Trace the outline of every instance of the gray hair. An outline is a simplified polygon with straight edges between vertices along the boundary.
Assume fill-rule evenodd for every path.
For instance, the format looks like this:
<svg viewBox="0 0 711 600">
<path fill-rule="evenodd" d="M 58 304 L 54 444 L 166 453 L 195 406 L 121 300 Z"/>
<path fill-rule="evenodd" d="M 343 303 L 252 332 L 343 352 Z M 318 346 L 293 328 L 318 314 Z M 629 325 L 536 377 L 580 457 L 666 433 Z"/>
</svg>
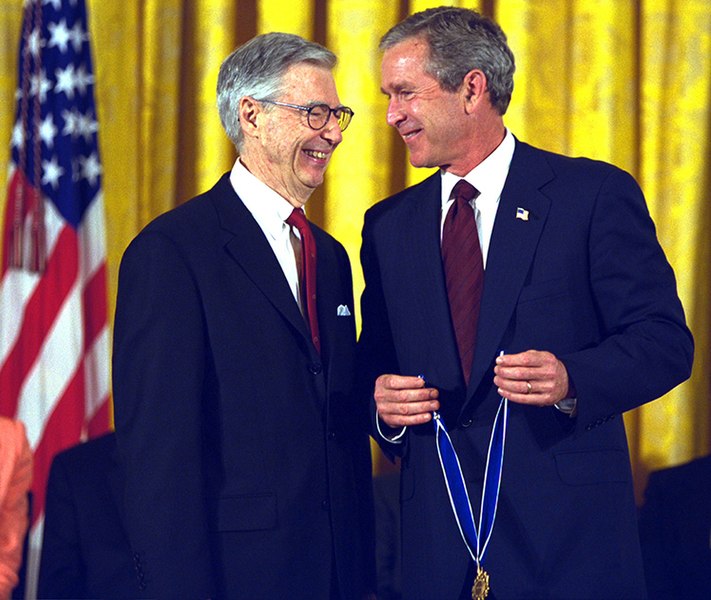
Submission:
<svg viewBox="0 0 711 600">
<path fill-rule="evenodd" d="M 453 7 L 438 7 L 415 13 L 393 27 L 381 38 L 379 48 L 384 51 L 410 38 L 421 37 L 429 44 L 429 58 L 423 69 L 436 79 L 444 90 L 451 92 L 459 89 L 466 74 L 473 69 L 479 69 L 485 74 L 491 102 L 500 115 L 505 114 L 511 98 L 515 65 L 513 53 L 508 46 L 506 36 L 497 23 L 473 10 Z"/>
<path fill-rule="evenodd" d="M 273 32 L 256 36 L 232 52 L 223 62 L 219 71 L 217 83 L 217 106 L 222 124 L 230 140 L 240 151 L 244 138 L 239 119 L 239 102 L 245 95 L 260 100 L 275 100 L 281 92 L 282 77 L 290 67 L 302 63 L 307 63 L 333 70 L 337 60 L 335 54 L 320 44 L 308 41 L 297 35 Z"/>
</svg>

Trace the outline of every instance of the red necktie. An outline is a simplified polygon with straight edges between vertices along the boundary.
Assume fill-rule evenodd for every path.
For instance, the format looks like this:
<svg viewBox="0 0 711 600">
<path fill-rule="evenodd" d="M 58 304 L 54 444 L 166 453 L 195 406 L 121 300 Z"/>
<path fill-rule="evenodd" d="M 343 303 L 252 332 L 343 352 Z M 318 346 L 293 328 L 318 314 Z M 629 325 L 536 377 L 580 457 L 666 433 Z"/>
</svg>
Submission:
<svg viewBox="0 0 711 600">
<path fill-rule="evenodd" d="M 451 316 L 457 342 L 462 369 L 466 383 L 468 384 L 474 351 L 476 334 L 484 276 L 483 261 L 476 224 L 475 216 L 470 201 L 478 196 L 479 192 L 470 184 L 462 179 L 454 186 L 453 195 L 455 199 L 445 219 L 442 237 L 442 254 Z"/>
<path fill-rule="evenodd" d="M 296 207 L 286 221 L 290 225 L 297 228 L 301 236 L 302 252 L 301 251 L 303 281 L 300 282 L 303 305 L 305 309 L 313 343 L 320 354 L 320 345 L 317 310 L 316 305 L 316 246 L 312 231 L 302 209 Z"/>
</svg>

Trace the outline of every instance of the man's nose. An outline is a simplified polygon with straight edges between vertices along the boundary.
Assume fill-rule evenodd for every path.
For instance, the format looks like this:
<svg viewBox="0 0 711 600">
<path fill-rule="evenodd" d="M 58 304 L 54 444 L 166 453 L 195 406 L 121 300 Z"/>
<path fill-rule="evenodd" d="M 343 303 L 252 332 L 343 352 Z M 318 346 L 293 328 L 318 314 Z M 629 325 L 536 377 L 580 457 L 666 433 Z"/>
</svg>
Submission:
<svg viewBox="0 0 711 600">
<path fill-rule="evenodd" d="M 342 140 L 342 132 L 337 118 L 333 112 L 329 116 L 329 118 L 326 124 L 321 131 L 321 136 L 334 144 L 339 144 Z"/>
<path fill-rule="evenodd" d="M 395 127 L 401 122 L 405 119 L 405 115 L 399 102 L 395 98 L 391 98 L 388 103 L 388 106 L 386 116 L 386 121 L 388 125 Z"/>
</svg>

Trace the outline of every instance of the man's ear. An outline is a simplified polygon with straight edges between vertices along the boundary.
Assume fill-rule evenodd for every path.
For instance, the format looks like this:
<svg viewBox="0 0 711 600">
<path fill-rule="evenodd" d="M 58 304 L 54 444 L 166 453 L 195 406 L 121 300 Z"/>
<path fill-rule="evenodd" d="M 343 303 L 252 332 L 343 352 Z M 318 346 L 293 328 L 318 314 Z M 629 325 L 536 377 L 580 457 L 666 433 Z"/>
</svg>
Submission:
<svg viewBox="0 0 711 600">
<path fill-rule="evenodd" d="M 463 98 L 468 109 L 471 109 L 482 100 L 487 89 L 487 79 L 485 74 L 480 69 L 473 69 L 464 76 L 462 87 Z"/>
<path fill-rule="evenodd" d="M 241 128 L 245 136 L 254 137 L 258 137 L 258 120 L 257 118 L 262 109 L 260 105 L 253 98 L 246 96 L 240 99 L 238 110 Z"/>
</svg>

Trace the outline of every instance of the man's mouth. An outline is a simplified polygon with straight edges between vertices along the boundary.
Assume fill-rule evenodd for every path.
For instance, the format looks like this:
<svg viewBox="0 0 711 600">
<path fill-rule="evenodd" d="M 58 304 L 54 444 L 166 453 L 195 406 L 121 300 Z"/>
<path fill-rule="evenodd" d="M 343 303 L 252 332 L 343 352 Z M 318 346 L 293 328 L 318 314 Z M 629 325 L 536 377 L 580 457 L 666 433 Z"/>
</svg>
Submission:
<svg viewBox="0 0 711 600">
<path fill-rule="evenodd" d="M 406 132 L 400 132 L 402 139 L 407 142 L 421 132 L 421 129 L 416 129 Z"/>
<path fill-rule="evenodd" d="M 320 160 L 324 160 L 328 158 L 329 154 L 329 153 L 323 151 L 304 149 L 304 153 L 313 158 Z"/>
</svg>

